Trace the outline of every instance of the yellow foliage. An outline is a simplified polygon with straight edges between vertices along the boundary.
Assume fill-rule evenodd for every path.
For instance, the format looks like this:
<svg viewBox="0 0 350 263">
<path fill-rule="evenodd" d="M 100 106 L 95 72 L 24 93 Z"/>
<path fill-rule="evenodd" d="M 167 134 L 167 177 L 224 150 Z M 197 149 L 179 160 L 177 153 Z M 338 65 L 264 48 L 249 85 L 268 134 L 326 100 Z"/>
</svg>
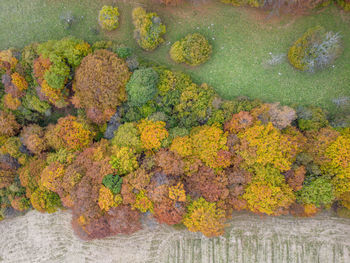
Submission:
<svg viewBox="0 0 350 263">
<path fill-rule="evenodd" d="M 177 185 L 169 187 L 169 198 L 175 201 L 184 202 L 186 201 L 186 194 L 184 189 L 184 185 L 183 184 L 179 182 Z"/>
<path fill-rule="evenodd" d="M 9 109 L 13 110 L 17 110 L 20 105 L 21 105 L 21 101 L 17 98 L 12 96 L 12 95 L 8 93 L 9 94 L 5 94 L 3 100 L 4 98 L 4 105 Z"/>
<path fill-rule="evenodd" d="M 202 232 L 205 236 L 210 237 L 218 236 L 223 234 L 223 228 L 225 227 L 224 223 L 225 219 L 225 211 L 217 207 L 216 203 L 208 202 L 202 197 L 192 203 L 188 208 L 188 212 L 185 216 L 183 220 L 184 225 L 188 228 L 189 231 L 194 232 L 198 232 L 198 231 Z"/>
<path fill-rule="evenodd" d="M 193 153 L 192 142 L 189 136 L 186 136 L 182 137 L 175 137 L 170 147 L 170 150 L 177 153 L 178 154 L 182 157 L 184 157 L 191 156 Z"/>
<path fill-rule="evenodd" d="M 156 150 L 160 148 L 161 146 L 162 141 L 167 138 L 169 134 L 165 127 L 166 123 L 162 121 L 154 121 L 156 122 L 146 119 L 144 119 L 140 121 L 140 122 L 137 126 L 141 135 L 142 136 L 140 136 L 143 147 L 148 150 Z"/>
<path fill-rule="evenodd" d="M 104 186 L 101 186 L 99 193 L 98 204 L 101 210 L 108 211 L 109 209 L 115 205 L 114 198 L 113 194 L 110 189 Z"/>
<path fill-rule="evenodd" d="M 282 171 L 286 171 L 290 169 L 297 153 L 300 152 L 300 146 L 298 142 L 298 138 L 289 135 L 283 134 L 277 129 L 273 125 L 270 121 L 266 126 L 258 122 L 257 124 L 238 134 L 238 136 L 241 140 L 241 144 L 237 149 L 239 153 L 243 158 L 247 166 L 252 166 L 255 164 L 259 164 L 265 166 L 269 164 Z"/>
<path fill-rule="evenodd" d="M 148 198 L 144 190 L 141 190 L 136 196 L 136 200 L 134 204 L 131 206 L 135 209 L 137 209 L 144 213 L 148 211 L 151 211 L 149 212 L 153 213 L 153 205 L 152 201 Z"/>
<path fill-rule="evenodd" d="M 12 81 L 13 84 L 21 91 L 23 91 L 27 89 L 28 88 L 28 84 L 27 81 L 18 73 L 16 72 L 11 75 Z"/>
</svg>

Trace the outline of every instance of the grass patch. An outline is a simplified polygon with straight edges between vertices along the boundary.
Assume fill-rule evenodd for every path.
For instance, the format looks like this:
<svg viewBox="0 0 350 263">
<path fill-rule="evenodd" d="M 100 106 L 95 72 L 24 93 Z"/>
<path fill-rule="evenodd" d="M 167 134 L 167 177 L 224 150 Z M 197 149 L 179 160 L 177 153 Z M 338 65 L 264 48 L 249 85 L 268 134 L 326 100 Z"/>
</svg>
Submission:
<svg viewBox="0 0 350 263">
<path fill-rule="evenodd" d="M 180 7 L 166 8 L 143 1 L 73 0 L 1 0 L 0 7 L 0 21 L 2 28 L 0 35 L 0 50 L 11 46 L 22 47 L 31 42 L 62 38 L 67 35 L 73 35 L 91 42 L 102 39 L 111 39 L 117 42 L 125 44 L 133 48 L 137 54 L 145 58 L 188 73 L 198 82 L 206 82 L 213 86 L 221 96 L 228 99 L 241 95 L 257 98 L 270 102 L 279 101 L 284 104 L 320 105 L 334 113 L 337 109 L 332 99 L 342 97 L 350 97 L 350 15 L 341 12 L 335 7 L 330 7 L 320 12 L 315 12 L 310 15 L 299 17 L 289 17 L 271 24 L 262 23 L 254 18 L 254 11 L 211 2 L 196 7 L 189 4 Z M 317 73 L 311 74 L 297 71 L 286 62 L 272 67 L 264 66 L 264 62 L 270 58 L 269 53 L 278 54 L 287 52 L 290 45 L 309 28 L 317 25 L 323 26 L 328 30 L 340 32 L 343 37 L 344 51 L 333 67 Z M 153 52 L 144 52 L 136 44 L 132 36 L 133 27 L 131 19 L 131 10 L 136 5 L 141 5 L 149 11 L 155 11 L 159 13 L 167 27 L 164 44 Z M 172 43 L 189 33 L 198 32 L 207 36 L 213 46 L 213 57 L 206 63 L 196 68 L 192 68 L 182 65 L 177 65 L 170 60 L 168 52 Z M 116 32 L 107 33 L 100 30 L 97 21 L 98 10 L 105 4 L 114 3 L 118 4 L 121 16 L 120 25 Z M 65 29 L 59 17 L 70 11 L 78 21 L 69 29 Z"/>
</svg>

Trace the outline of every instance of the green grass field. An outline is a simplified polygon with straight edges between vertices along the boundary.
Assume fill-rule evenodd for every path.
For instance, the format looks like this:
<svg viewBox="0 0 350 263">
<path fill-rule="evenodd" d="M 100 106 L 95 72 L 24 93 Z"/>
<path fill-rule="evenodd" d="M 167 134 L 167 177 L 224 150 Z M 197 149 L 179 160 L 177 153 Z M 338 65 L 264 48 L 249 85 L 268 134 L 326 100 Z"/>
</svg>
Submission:
<svg viewBox="0 0 350 263">
<path fill-rule="evenodd" d="M 180 7 L 168 8 L 153 5 L 145 1 L 141 1 L 81 0 L 0 0 L 0 49 L 5 49 L 9 47 L 23 47 L 31 42 L 62 38 L 67 35 L 73 35 L 91 42 L 102 39 L 110 39 L 119 43 L 123 43 L 133 48 L 138 55 L 148 59 L 188 73 L 198 82 L 206 82 L 213 86 L 222 97 L 229 99 L 239 95 L 243 95 L 268 101 L 279 101 L 284 104 L 309 104 L 321 106 L 332 112 L 338 110 L 331 100 L 341 97 L 350 97 L 350 13 L 346 14 L 335 7 L 330 7 L 306 16 L 298 17 L 288 17 L 272 22 L 265 22 L 261 19 L 256 19 L 257 12 L 250 9 L 237 8 L 219 3 L 210 2 L 204 5 L 194 6 L 188 4 Z M 269 53 L 277 54 L 286 53 L 290 45 L 309 28 L 320 24 L 328 30 L 342 33 L 344 45 L 344 51 L 333 67 L 315 74 L 311 74 L 297 71 L 286 62 L 273 66 L 266 66 L 264 62 L 270 58 Z M 131 19 L 131 10 L 136 5 L 142 5 L 149 11 L 157 11 L 167 26 L 166 42 L 153 52 L 144 52 L 136 44 L 133 39 L 133 27 Z M 212 57 L 207 63 L 196 68 L 190 68 L 183 65 L 176 65 L 169 59 L 168 52 L 172 43 L 191 32 L 200 32 L 207 36 L 214 48 Z M 121 18 L 120 26 L 114 33 L 105 33 L 99 29 L 97 21 L 98 10 L 106 3 L 114 3 L 120 8 Z M 69 12 L 76 17 L 76 22 L 71 29 L 66 29 L 59 18 Z"/>
</svg>

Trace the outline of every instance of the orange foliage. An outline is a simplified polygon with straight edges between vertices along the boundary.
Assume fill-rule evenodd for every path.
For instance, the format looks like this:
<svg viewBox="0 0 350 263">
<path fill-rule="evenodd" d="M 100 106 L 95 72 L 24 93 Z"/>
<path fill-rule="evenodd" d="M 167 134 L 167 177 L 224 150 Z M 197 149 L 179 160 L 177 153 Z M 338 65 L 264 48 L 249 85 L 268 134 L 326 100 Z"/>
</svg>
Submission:
<svg viewBox="0 0 350 263">
<path fill-rule="evenodd" d="M 126 95 L 125 86 L 129 79 L 131 74 L 128 69 L 127 64 L 114 53 L 106 50 L 98 50 L 91 54 L 90 54 L 83 59 L 76 72 L 73 88 L 75 93 L 72 102 L 76 107 L 85 109 L 89 118 L 96 123 L 102 124 L 111 118 L 120 104 L 126 100 Z"/>
<path fill-rule="evenodd" d="M 253 118 L 250 114 L 249 112 L 242 111 L 237 114 L 234 114 L 230 120 L 224 124 L 224 130 L 229 132 L 230 133 L 237 133 L 249 127 L 253 124 Z"/>
<path fill-rule="evenodd" d="M 65 148 L 69 150 L 81 150 L 89 146 L 92 142 L 93 138 L 95 134 L 94 133 L 89 126 L 83 123 L 78 121 L 76 117 L 68 115 L 68 116 L 59 119 L 57 124 L 54 126 L 49 126 L 47 130 L 46 137 L 48 144 L 52 147 L 57 150 L 61 148 Z"/>
<path fill-rule="evenodd" d="M 11 113 L 3 112 L 5 111 L 0 111 L 0 135 L 13 136 L 15 135 L 20 128 L 20 126 L 17 122 L 14 115 Z"/>
<path fill-rule="evenodd" d="M 147 150 L 156 150 L 160 148 L 161 146 L 162 141 L 167 138 L 169 134 L 165 127 L 166 123 L 162 121 L 153 121 L 146 119 L 144 119 L 140 121 L 140 122 L 137 126 L 141 135 L 142 136 L 140 136 L 143 147 Z"/>
<path fill-rule="evenodd" d="M 179 182 L 178 184 L 174 186 L 170 186 L 169 189 L 169 198 L 172 200 L 181 202 L 185 202 L 186 200 L 186 192 L 185 192 L 183 184 Z"/>
<path fill-rule="evenodd" d="M 4 97 L 4 105 L 9 109 L 13 110 L 17 110 L 20 105 L 21 105 L 21 101 L 18 98 L 14 97 L 10 94 L 5 94 Z"/>
<path fill-rule="evenodd" d="M 39 154 L 45 150 L 47 149 L 47 144 L 45 138 L 45 134 L 44 129 L 39 126 L 40 125 L 33 124 L 28 126 L 24 127 L 20 135 L 21 141 L 31 152 L 35 154 Z"/>
</svg>

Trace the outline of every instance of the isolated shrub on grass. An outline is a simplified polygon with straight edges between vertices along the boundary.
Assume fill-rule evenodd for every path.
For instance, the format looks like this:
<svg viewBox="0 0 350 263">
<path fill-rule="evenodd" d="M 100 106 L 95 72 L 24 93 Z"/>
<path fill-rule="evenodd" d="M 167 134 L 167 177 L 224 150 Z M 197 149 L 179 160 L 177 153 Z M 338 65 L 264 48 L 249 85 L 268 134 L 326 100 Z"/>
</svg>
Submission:
<svg viewBox="0 0 350 263">
<path fill-rule="evenodd" d="M 144 69 L 135 70 L 126 86 L 126 90 L 128 94 L 128 103 L 133 106 L 141 106 L 154 97 L 157 91 L 157 86 L 159 77 L 156 71 L 151 68 Z"/>
<path fill-rule="evenodd" d="M 325 68 L 331 64 L 334 63 L 335 59 L 339 56 L 342 50 L 341 42 L 341 38 L 339 33 L 334 33 L 330 31 L 326 33 L 324 28 L 318 26 L 310 29 L 291 46 L 288 53 L 288 58 L 291 64 L 296 68 L 302 71 L 314 72 L 317 70 Z"/>
<path fill-rule="evenodd" d="M 119 14 L 118 9 L 117 7 L 109 6 L 105 6 L 107 5 L 103 6 L 99 13 L 98 19 L 99 21 L 100 26 L 104 29 L 108 31 L 111 31 L 119 27 Z"/>
<path fill-rule="evenodd" d="M 76 72 L 73 88 L 74 92 L 73 103 L 77 108 L 85 108 L 88 118 L 97 123 L 102 124 L 111 118 L 116 111 L 117 106 L 126 100 L 126 95 L 125 86 L 128 81 L 131 74 L 128 69 L 126 63 L 115 54 L 106 50 L 97 50 L 93 53 L 85 57 Z"/>
<path fill-rule="evenodd" d="M 173 60 L 178 63 L 185 63 L 192 66 L 196 66 L 205 62 L 208 60 L 212 52 L 212 47 L 204 36 L 198 33 L 196 33 L 187 35 L 185 38 L 175 42 L 172 46 L 170 50 L 170 55 Z"/>
<path fill-rule="evenodd" d="M 133 23 L 135 27 L 134 33 L 134 37 L 140 47 L 148 51 L 152 51 L 153 50 L 162 43 L 165 41 L 162 37 L 166 31 L 166 27 L 162 23 L 160 17 L 155 13 L 147 13 L 143 8 L 139 7 L 134 9 L 132 13 Z"/>
</svg>

